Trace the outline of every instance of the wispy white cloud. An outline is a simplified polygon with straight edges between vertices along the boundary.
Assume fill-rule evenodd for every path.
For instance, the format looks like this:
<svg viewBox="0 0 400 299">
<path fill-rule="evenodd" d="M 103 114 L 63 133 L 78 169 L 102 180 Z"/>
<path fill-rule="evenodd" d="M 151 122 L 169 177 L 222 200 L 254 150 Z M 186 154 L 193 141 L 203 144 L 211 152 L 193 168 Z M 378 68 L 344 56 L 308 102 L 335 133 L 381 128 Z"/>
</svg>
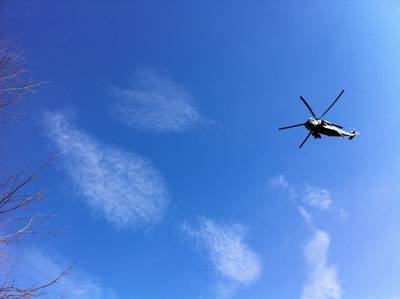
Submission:
<svg viewBox="0 0 400 299">
<path fill-rule="evenodd" d="M 243 226 L 238 224 L 230 225 L 218 224 L 211 219 L 202 218 L 198 227 L 194 228 L 184 223 L 183 227 L 184 231 L 197 240 L 209 257 L 215 269 L 221 276 L 224 280 L 219 282 L 216 289 L 217 295 L 221 298 L 227 298 L 235 294 L 240 287 L 247 286 L 255 281 L 260 277 L 262 270 L 261 262 L 259 257 L 244 241 L 246 230 Z"/>
<path fill-rule="evenodd" d="M 335 206 L 331 195 L 330 191 L 324 188 L 316 187 L 312 187 L 308 185 L 302 185 L 298 186 L 290 183 L 287 180 L 283 175 L 279 174 L 271 178 L 269 181 L 271 188 L 276 189 L 280 189 L 288 192 L 290 199 L 294 201 L 297 206 L 299 200 L 303 201 L 307 206 L 318 209 L 322 211 L 329 211 L 335 213 L 341 222 L 345 221 L 349 215 L 347 211 L 344 208 Z"/>
<path fill-rule="evenodd" d="M 280 174 L 271 178 L 269 182 L 270 182 L 271 187 L 275 189 L 281 189 L 279 188 L 285 189 L 289 188 L 289 184 L 286 179 L 282 174 Z"/>
<path fill-rule="evenodd" d="M 343 208 L 341 207 L 337 208 L 336 206 L 335 209 L 337 212 L 340 222 L 343 223 L 346 221 L 349 216 L 349 212 Z"/>
<path fill-rule="evenodd" d="M 301 299 L 341 299 L 341 286 L 338 277 L 338 272 L 336 266 L 328 262 L 328 256 L 330 245 L 330 238 L 328 233 L 317 228 L 314 224 L 311 214 L 303 207 L 299 206 L 298 208 L 301 215 L 313 233 L 313 237 L 308 242 L 304 248 L 304 257 L 306 261 L 308 269 L 308 277 L 303 289 Z"/>
<path fill-rule="evenodd" d="M 326 210 L 331 207 L 332 203 L 332 201 L 330 193 L 328 190 L 321 188 L 310 187 L 306 187 L 305 193 L 303 196 L 303 201 L 307 204 L 313 207 L 318 208 L 322 210 Z"/>
<path fill-rule="evenodd" d="M 116 119 L 120 120 L 124 124 L 134 129 L 152 131 L 184 131 L 207 121 L 201 117 L 194 100 L 184 86 L 165 75 L 152 69 L 143 69 L 136 72 L 131 86 L 127 88 L 112 87 L 111 90 L 114 101 L 112 112 Z"/>
<path fill-rule="evenodd" d="M 313 220 L 312 221 L 312 216 L 304 207 L 300 206 L 298 206 L 298 209 L 300 214 L 303 218 L 306 223 L 312 228 L 314 227 Z"/>
<path fill-rule="evenodd" d="M 282 174 L 280 174 L 270 178 L 269 183 L 270 187 L 276 190 L 279 189 L 281 189 L 287 191 L 292 200 L 298 196 L 298 192 L 287 180 Z"/>
<path fill-rule="evenodd" d="M 314 235 L 304 248 L 304 256 L 308 269 L 308 277 L 304 285 L 301 299 L 340 299 L 342 291 L 338 276 L 337 269 L 335 265 L 329 263 L 328 258 L 330 243 L 330 238 L 328 233 L 317 228 L 314 223 L 312 215 L 302 206 L 298 204 L 298 199 L 302 199 L 308 206 L 322 210 L 333 209 L 338 212 L 341 218 L 340 211 L 344 213 L 344 209 L 339 209 L 333 206 L 329 191 L 324 189 L 307 187 L 303 190 L 294 187 L 287 181 L 283 175 L 278 175 L 270 180 L 271 187 L 278 189 L 282 189 L 288 192 L 300 214 Z"/>
<path fill-rule="evenodd" d="M 148 159 L 142 157 L 135 153 L 129 152 L 109 146 L 98 141 L 93 137 L 73 126 L 66 114 L 58 112 L 46 112 L 44 115 L 47 134 L 63 155 L 65 168 L 88 202 L 89 206 L 102 213 L 108 222 L 120 227 L 132 227 L 145 224 L 154 224 L 161 219 L 168 204 L 166 187 L 163 179 L 159 172 Z"/>
<path fill-rule="evenodd" d="M 69 267 L 70 263 L 63 258 L 52 256 L 40 249 L 35 247 L 31 247 L 18 251 L 18 257 L 12 255 L 7 257 L 13 260 L 8 262 L 14 266 L 6 270 L 13 278 L 15 284 L 24 288 L 29 288 L 47 284 L 60 275 L 63 271 Z M 45 289 L 41 298 L 54 298 L 77 299 L 112 299 L 117 298 L 116 292 L 112 289 L 103 286 L 100 280 L 82 270 L 75 266 L 55 284 Z"/>
<path fill-rule="evenodd" d="M 309 276 L 305 285 L 304 286 L 301 299 L 341 299 L 341 287 L 338 278 L 336 267 L 328 262 L 328 253 L 330 245 L 330 240 L 329 236 L 326 232 L 315 229 L 313 237 L 307 244 L 304 250 L 304 256 L 309 269 Z"/>
</svg>

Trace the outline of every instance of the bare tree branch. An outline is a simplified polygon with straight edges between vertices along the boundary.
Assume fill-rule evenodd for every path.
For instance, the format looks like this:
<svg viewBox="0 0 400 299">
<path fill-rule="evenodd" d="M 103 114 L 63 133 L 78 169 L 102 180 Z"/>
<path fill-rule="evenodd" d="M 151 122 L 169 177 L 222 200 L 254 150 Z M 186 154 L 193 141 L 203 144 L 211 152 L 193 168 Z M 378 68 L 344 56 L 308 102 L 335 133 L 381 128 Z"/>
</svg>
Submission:
<svg viewBox="0 0 400 299">
<path fill-rule="evenodd" d="M 55 284 L 61 279 L 65 276 L 69 274 L 74 265 L 70 265 L 55 278 L 49 282 L 36 287 L 30 288 L 19 288 L 12 285 L 8 286 L 4 286 L 0 288 L 0 299 L 25 299 L 35 297 L 39 295 L 40 295 L 43 290 L 47 289 Z"/>
<path fill-rule="evenodd" d="M 3 191 L 0 191 L 0 215 L 11 212 L 24 207 L 35 201 L 41 200 L 44 196 L 44 192 L 40 191 L 26 194 L 25 193 L 21 194 L 21 190 L 26 187 L 29 183 L 32 183 L 43 170 L 49 166 L 56 158 L 57 154 L 52 156 L 38 169 L 24 178 L 22 178 L 23 172 L 18 173 L 5 179 L 3 183 L 0 186 Z"/>
<path fill-rule="evenodd" d="M 21 64 L 23 51 L 15 49 L 14 42 L 10 40 L 0 41 L 0 115 L 5 121 L 15 120 L 15 115 L 13 115 L 6 109 L 21 101 L 27 94 L 36 91 L 39 86 L 47 83 L 43 81 L 35 81 L 25 75 L 28 71 L 26 67 Z"/>
<path fill-rule="evenodd" d="M 8 258 L 5 252 L 10 252 L 9 246 L 13 243 L 19 240 L 24 240 L 28 236 L 36 233 L 36 227 L 39 222 L 50 216 L 48 215 L 37 214 L 28 216 L 27 209 L 34 203 L 44 198 L 45 192 L 41 190 L 36 191 L 32 188 L 32 184 L 36 181 L 39 175 L 57 156 L 53 154 L 40 168 L 33 172 L 28 174 L 24 171 L 8 176 L 0 177 L 0 259 Z M 23 55 L 22 50 L 16 50 L 13 41 L 9 40 L 0 40 L 0 121 L 17 121 L 16 113 L 12 109 L 13 106 L 23 100 L 27 94 L 34 92 L 40 86 L 47 82 L 35 81 L 26 76 L 28 69 L 20 63 Z M 53 279 L 46 283 L 32 287 L 22 287 L 14 283 L 16 279 L 10 278 L 12 272 L 8 273 L 3 281 L 0 285 L 0 299 L 26 299 L 41 296 L 49 288 L 54 285 L 72 269 L 72 265 L 60 273 Z"/>
</svg>

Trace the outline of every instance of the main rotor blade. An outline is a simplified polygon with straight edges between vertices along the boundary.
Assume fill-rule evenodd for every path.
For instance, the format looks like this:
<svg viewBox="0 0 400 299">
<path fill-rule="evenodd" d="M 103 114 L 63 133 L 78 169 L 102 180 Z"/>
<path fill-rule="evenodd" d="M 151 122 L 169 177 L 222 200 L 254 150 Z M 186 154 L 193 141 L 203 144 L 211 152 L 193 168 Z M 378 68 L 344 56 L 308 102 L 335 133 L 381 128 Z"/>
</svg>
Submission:
<svg viewBox="0 0 400 299">
<path fill-rule="evenodd" d="M 301 95 L 300 98 L 303 102 L 314 117 L 314 118 L 318 119 L 318 118 L 315 114 L 312 109 L 307 102 Z"/>
<path fill-rule="evenodd" d="M 300 123 L 302 124 L 298 124 L 285 127 L 280 128 L 277 130 L 282 130 L 296 127 L 303 126 L 304 126 L 304 123 Z"/>
<path fill-rule="evenodd" d="M 321 118 L 332 108 L 342 95 L 344 92 L 344 91 L 343 89 L 333 102 L 326 110 L 321 116 L 320 118 Z"/>
<path fill-rule="evenodd" d="M 310 131 L 306 138 L 304 140 L 299 147 L 299 148 L 303 148 L 302 147 L 308 139 L 312 133 L 311 131 Z"/>
</svg>

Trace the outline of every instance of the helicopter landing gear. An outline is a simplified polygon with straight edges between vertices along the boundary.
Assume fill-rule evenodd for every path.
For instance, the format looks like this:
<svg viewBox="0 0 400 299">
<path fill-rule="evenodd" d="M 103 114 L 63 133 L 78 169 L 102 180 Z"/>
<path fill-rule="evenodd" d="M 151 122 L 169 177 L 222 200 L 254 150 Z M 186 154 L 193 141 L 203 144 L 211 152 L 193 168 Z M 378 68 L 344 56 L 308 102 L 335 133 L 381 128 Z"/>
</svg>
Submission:
<svg viewBox="0 0 400 299">
<path fill-rule="evenodd" d="M 321 139 L 321 135 L 315 132 L 312 133 L 312 134 L 315 139 Z"/>
</svg>

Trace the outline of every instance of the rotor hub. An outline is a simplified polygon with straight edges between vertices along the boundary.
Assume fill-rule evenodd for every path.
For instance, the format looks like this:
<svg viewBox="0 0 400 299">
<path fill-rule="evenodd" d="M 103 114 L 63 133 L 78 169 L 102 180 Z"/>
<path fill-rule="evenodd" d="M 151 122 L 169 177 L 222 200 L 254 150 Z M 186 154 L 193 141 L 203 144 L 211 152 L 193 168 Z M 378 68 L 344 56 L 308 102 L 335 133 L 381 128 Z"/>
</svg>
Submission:
<svg viewBox="0 0 400 299">
<path fill-rule="evenodd" d="M 305 126 L 309 129 L 311 129 L 319 125 L 321 125 L 322 121 L 318 119 L 312 118 L 311 118 L 306 122 Z"/>
</svg>

